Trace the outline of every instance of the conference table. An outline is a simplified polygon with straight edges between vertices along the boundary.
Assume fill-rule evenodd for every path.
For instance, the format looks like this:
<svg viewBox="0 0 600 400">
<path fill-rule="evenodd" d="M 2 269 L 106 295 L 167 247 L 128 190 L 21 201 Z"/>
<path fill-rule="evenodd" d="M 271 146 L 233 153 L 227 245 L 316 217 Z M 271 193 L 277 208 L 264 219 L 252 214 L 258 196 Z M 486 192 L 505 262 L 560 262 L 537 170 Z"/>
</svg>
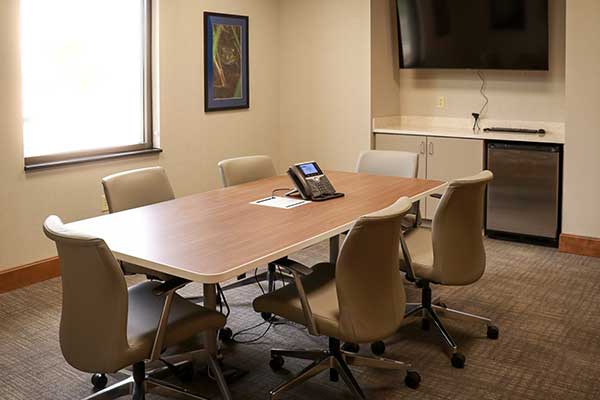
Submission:
<svg viewBox="0 0 600 400">
<path fill-rule="evenodd" d="M 292 183 L 287 176 L 277 176 L 244 184 L 183 197 L 174 200 L 70 223 L 68 228 L 102 238 L 119 260 L 203 284 L 204 306 L 216 310 L 217 285 L 329 238 L 331 260 L 335 262 L 339 248 L 339 234 L 348 231 L 355 220 L 361 216 L 386 207 L 404 195 L 414 201 L 445 190 L 446 182 L 383 176 L 344 172 L 328 171 L 327 175 L 335 188 L 346 196 L 322 202 L 313 202 L 291 209 L 278 209 L 250 203 L 271 196 L 274 189 L 289 188 Z M 204 345 L 209 352 L 216 353 L 218 348 L 216 332 L 207 332 Z"/>
</svg>

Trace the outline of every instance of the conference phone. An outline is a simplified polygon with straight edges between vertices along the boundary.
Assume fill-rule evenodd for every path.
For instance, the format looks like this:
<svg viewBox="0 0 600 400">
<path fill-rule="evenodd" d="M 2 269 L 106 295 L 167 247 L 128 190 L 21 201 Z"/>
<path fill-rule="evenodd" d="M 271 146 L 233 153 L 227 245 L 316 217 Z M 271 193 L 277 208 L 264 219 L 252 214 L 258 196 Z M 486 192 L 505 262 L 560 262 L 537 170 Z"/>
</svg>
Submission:
<svg viewBox="0 0 600 400">
<path fill-rule="evenodd" d="M 344 196 L 344 194 L 337 192 L 327 177 L 315 161 L 298 163 L 290 167 L 287 172 L 297 190 L 303 199 L 315 201 L 323 201 Z"/>
</svg>

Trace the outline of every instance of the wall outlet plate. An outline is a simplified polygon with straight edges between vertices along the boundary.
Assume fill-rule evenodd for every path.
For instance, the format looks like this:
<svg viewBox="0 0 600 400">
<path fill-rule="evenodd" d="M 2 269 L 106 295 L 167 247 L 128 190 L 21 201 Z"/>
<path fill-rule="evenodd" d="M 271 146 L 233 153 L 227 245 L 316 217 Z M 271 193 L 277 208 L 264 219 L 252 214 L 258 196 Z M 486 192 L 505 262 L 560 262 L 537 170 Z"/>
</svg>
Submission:
<svg viewBox="0 0 600 400">
<path fill-rule="evenodd" d="M 446 107 L 446 97 L 444 96 L 439 96 L 437 99 L 436 107 L 442 109 Z"/>
</svg>

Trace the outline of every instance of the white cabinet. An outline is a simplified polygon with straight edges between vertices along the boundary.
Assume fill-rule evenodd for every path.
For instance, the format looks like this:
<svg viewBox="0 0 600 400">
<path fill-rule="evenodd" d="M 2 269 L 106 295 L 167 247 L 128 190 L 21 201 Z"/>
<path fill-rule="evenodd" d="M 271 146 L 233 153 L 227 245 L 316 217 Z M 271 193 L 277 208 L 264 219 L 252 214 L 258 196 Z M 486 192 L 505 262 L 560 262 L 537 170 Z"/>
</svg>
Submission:
<svg viewBox="0 0 600 400">
<path fill-rule="evenodd" d="M 458 178 L 474 175 L 482 171 L 484 167 L 484 143 L 482 140 L 433 137 L 427 137 L 427 179 L 447 181 Z M 426 203 L 426 211 L 425 218 L 432 219 L 435 213 L 439 200 L 434 198 L 428 197 Z"/>
<path fill-rule="evenodd" d="M 386 150 L 407 151 L 419 154 L 419 166 L 418 177 L 423 178 L 446 181 L 479 173 L 484 167 L 484 141 L 477 139 L 462 139 L 412 135 L 382 134 L 375 134 L 375 149 L 380 150 Z M 426 201 L 421 201 L 421 214 L 428 219 L 433 219 L 439 200 L 428 197 Z"/>
</svg>

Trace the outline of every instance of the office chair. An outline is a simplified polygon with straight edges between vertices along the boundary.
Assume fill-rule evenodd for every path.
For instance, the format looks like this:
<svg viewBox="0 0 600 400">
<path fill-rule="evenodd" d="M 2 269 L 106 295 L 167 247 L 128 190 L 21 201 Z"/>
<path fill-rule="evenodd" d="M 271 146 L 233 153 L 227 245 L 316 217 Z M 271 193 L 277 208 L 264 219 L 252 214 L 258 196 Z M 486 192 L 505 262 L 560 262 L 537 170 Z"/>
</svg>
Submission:
<svg viewBox="0 0 600 400">
<path fill-rule="evenodd" d="M 63 291 L 63 300 L 60 327 L 60 346 L 66 361 L 76 369 L 96 374 L 92 380 L 95 387 L 100 390 L 86 399 L 110 399 L 132 394 L 134 400 L 143 400 L 147 390 L 157 386 L 171 393 L 191 399 L 203 399 L 173 384 L 162 382 L 151 372 L 146 371 L 147 362 L 162 360 L 161 354 L 165 348 L 178 344 L 203 331 L 216 330 L 224 326 L 226 319 L 222 314 L 192 303 L 180 297 L 174 292 L 189 282 L 176 278 L 164 283 L 147 281 L 128 288 L 119 264 L 104 241 L 98 238 L 75 232 L 67 228 L 57 216 L 46 218 L 44 229 L 46 236 L 55 242 L 60 259 Z M 209 367 L 216 379 L 223 399 L 232 399 L 218 364 L 211 354 L 204 352 L 208 356 Z M 107 383 L 105 374 L 117 372 L 129 366 L 133 366 L 133 377 L 101 390 Z"/>
<path fill-rule="evenodd" d="M 444 303 L 432 299 L 431 285 L 464 286 L 477 282 L 484 273 L 486 265 L 486 257 L 482 234 L 484 206 L 484 197 L 486 186 L 493 178 L 491 171 L 483 171 L 477 175 L 452 181 L 443 195 L 433 220 L 431 229 L 418 228 L 401 236 L 401 251 L 400 266 L 407 274 L 408 280 L 415 282 L 422 292 L 421 303 L 408 304 L 406 317 L 413 316 L 422 313 L 422 328 L 428 331 L 431 320 L 452 352 L 451 363 L 455 368 L 463 368 L 466 360 L 464 354 L 460 353 L 456 344 L 442 323 L 438 315 L 452 315 L 482 322 L 487 325 L 487 338 L 498 339 L 499 331 L 490 319 L 448 308 Z M 380 343 L 379 354 L 386 348 Z"/>
<path fill-rule="evenodd" d="M 110 213 L 118 212 L 171 200 L 175 198 L 173 190 L 165 171 L 162 167 L 151 167 L 118 173 L 103 178 L 102 181 L 104 192 Z M 150 279 L 156 279 L 164 281 L 174 278 L 166 274 L 129 263 L 121 262 L 122 268 L 126 274 L 141 274 L 145 275 Z"/>
<path fill-rule="evenodd" d="M 276 172 L 271 156 L 259 155 L 257 156 L 251 156 L 241 157 L 223 160 L 218 163 L 218 167 L 223 187 L 227 187 L 237 185 L 275 176 Z"/>
<path fill-rule="evenodd" d="M 396 151 L 370 150 L 361 152 L 359 156 L 356 168 L 356 172 L 361 173 L 365 173 L 373 175 L 392 176 L 408 178 L 417 178 L 419 157 L 416 153 Z M 418 227 L 421 223 L 420 203 L 418 201 L 413 204 L 411 211 L 404 217 L 402 225 L 404 230 L 408 230 Z"/>
<path fill-rule="evenodd" d="M 218 167 L 223 187 L 225 188 L 275 176 L 276 171 L 271 157 L 263 155 L 251 156 L 241 157 L 223 160 L 218 163 Z M 274 263 L 270 263 L 267 268 L 267 271 L 248 278 L 245 274 L 238 276 L 238 281 L 223 287 L 223 291 L 229 290 L 254 284 L 258 282 L 267 281 L 268 285 L 267 291 L 271 293 L 274 289 L 276 280 L 281 279 L 285 281 L 289 276 L 278 273 L 277 267 Z M 262 316 L 265 320 L 269 320 L 273 316 L 265 312 Z"/>
<path fill-rule="evenodd" d="M 421 380 L 419 374 L 408 369 L 410 365 L 402 362 L 361 356 L 340 349 L 340 341 L 356 343 L 367 343 L 385 338 L 398 330 L 404 317 L 405 307 L 405 296 L 402 275 L 398 269 L 399 244 L 402 218 L 410 209 L 412 204 L 408 198 L 402 198 L 387 208 L 359 218 L 350 231 L 342 247 L 337 264 L 321 263 L 310 268 L 289 259 L 277 260 L 278 264 L 284 265 L 293 273 L 294 283 L 255 299 L 253 304 L 255 311 L 272 313 L 305 326 L 312 336 L 329 336 L 329 349 L 309 351 L 272 350 L 270 365 L 274 370 L 280 369 L 284 362 L 283 356 L 312 361 L 310 365 L 293 378 L 270 392 L 271 399 L 278 398 L 282 392 L 295 386 L 326 370 L 330 370 L 330 380 L 337 381 L 340 375 L 355 397 L 365 399 L 364 394 L 352 374 L 349 365 L 406 371 L 405 384 L 415 389 Z"/>
</svg>

